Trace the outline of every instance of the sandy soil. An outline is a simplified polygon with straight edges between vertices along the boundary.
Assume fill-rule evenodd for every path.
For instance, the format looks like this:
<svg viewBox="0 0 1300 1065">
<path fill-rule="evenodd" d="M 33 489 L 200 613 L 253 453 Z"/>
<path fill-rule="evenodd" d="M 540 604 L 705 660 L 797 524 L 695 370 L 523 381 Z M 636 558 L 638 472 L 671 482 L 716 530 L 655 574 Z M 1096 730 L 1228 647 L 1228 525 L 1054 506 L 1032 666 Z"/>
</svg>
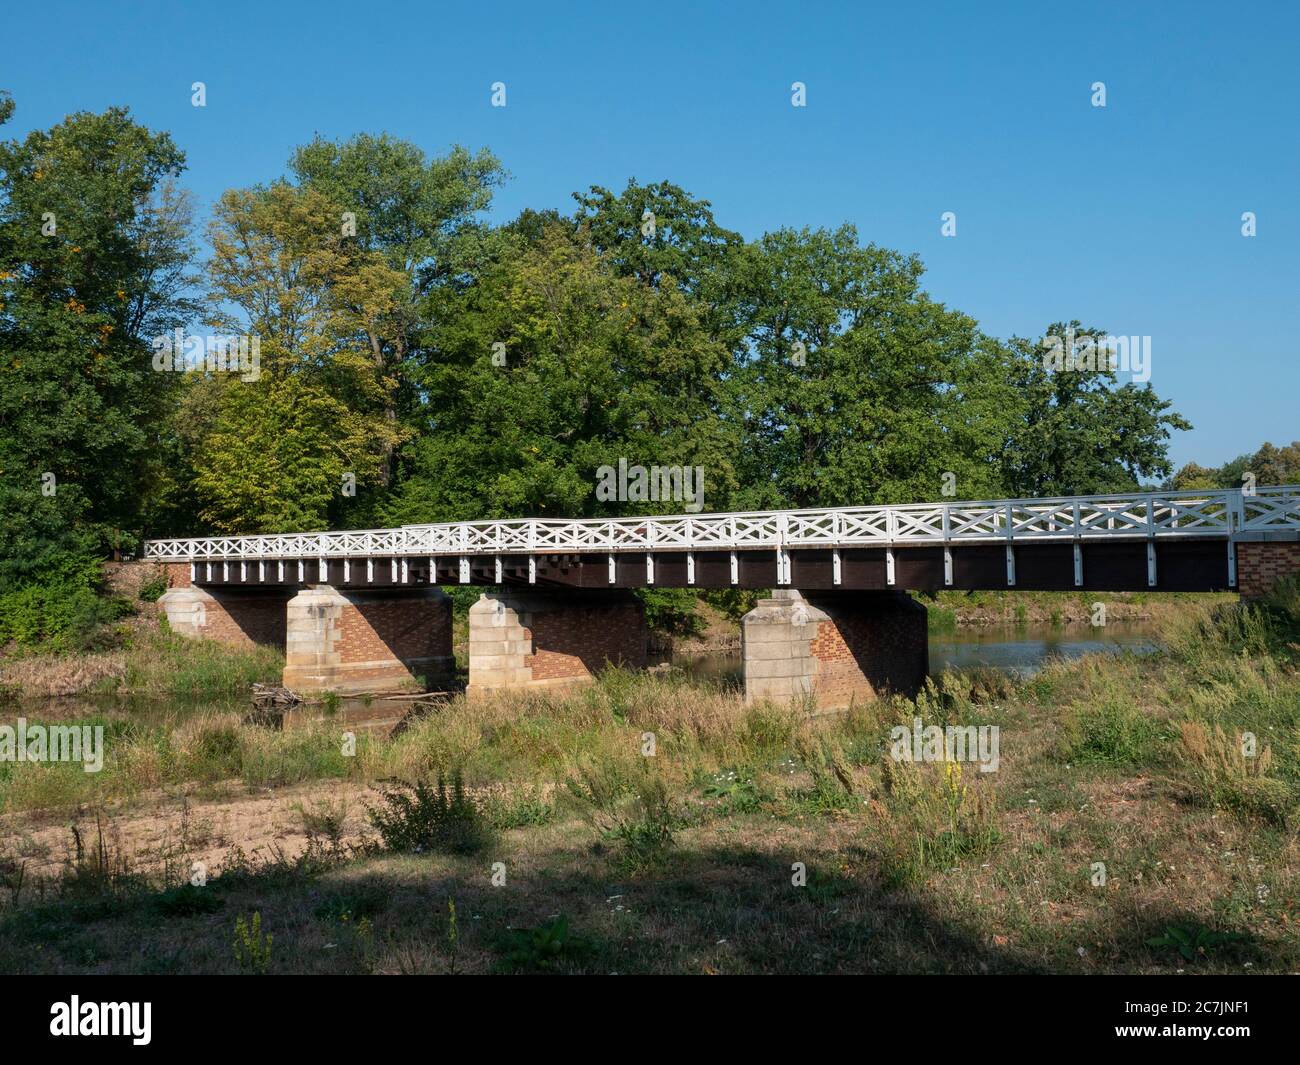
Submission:
<svg viewBox="0 0 1300 1065">
<path fill-rule="evenodd" d="M 236 781 L 222 788 L 182 793 L 152 793 L 133 799 L 129 806 L 109 805 L 100 817 L 109 854 L 125 856 L 132 872 L 156 874 L 168 868 L 190 870 L 194 862 L 203 862 L 210 876 L 220 872 L 236 845 L 253 861 L 281 852 L 290 859 L 305 851 L 308 840 L 307 823 L 316 815 L 342 816 L 344 844 L 361 842 L 368 828 L 366 809 L 379 798 L 375 789 L 345 781 L 330 780 L 250 793 Z M 56 877 L 75 853 L 72 826 L 76 825 L 87 848 L 93 847 L 98 833 L 95 810 L 86 808 L 60 816 L 45 812 L 0 815 L 0 855 L 27 862 L 26 874 L 35 880 Z"/>
</svg>

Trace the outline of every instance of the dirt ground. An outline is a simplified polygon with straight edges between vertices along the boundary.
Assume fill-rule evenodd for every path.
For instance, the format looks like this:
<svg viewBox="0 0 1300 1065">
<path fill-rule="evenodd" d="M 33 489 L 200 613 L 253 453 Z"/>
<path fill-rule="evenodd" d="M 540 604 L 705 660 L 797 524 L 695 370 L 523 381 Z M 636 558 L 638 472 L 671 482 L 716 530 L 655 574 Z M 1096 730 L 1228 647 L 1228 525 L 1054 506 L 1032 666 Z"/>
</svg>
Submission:
<svg viewBox="0 0 1300 1065">
<path fill-rule="evenodd" d="M 126 805 L 107 805 L 99 818 L 110 853 L 126 856 L 132 872 L 156 874 L 182 863 L 187 868 L 199 861 L 211 876 L 220 873 L 236 845 L 252 860 L 278 851 L 291 860 L 307 849 L 307 825 L 314 816 L 339 816 L 342 820 L 342 844 L 360 842 L 367 827 L 366 808 L 379 799 L 375 789 L 346 781 L 330 780 L 250 793 L 240 782 L 181 793 L 152 792 Z M 0 815 L 0 852 L 27 862 L 27 876 L 34 881 L 56 878 L 76 851 L 72 826 L 76 826 L 87 848 L 93 847 L 99 830 L 95 810 L 83 809 L 56 815 L 43 812 Z"/>
</svg>

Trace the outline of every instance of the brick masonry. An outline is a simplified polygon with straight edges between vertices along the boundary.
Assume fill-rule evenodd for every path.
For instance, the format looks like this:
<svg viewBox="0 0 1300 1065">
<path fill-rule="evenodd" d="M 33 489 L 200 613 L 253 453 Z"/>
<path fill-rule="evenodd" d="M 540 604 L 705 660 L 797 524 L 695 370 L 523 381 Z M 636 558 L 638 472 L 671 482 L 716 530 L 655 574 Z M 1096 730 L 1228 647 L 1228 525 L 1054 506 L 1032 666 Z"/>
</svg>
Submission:
<svg viewBox="0 0 1300 1065">
<path fill-rule="evenodd" d="M 364 691 L 416 685 L 442 686 L 453 678 L 451 600 L 437 587 L 383 591 L 340 591 L 325 584 L 302 589 L 287 605 L 286 663 L 282 683 L 295 691 Z"/>
<path fill-rule="evenodd" d="M 166 574 L 168 588 L 178 588 L 182 589 L 192 587 L 191 577 L 190 562 L 166 563 L 162 566 Z"/>
<path fill-rule="evenodd" d="M 893 692 L 913 697 L 923 687 L 928 670 L 928 617 L 925 608 L 907 595 L 847 593 L 841 596 L 813 596 L 809 600 L 827 616 L 810 642 L 810 653 L 815 661 L 814 692 L 820 705 L 834 706 Z"/>
<path fill-rule="evenodd" d="M 1267 594 L 1279 580 L 1300 574 L 1300 540 L 1272 540 L 1268 541 L 1237 541 L 1236 549 L 1238 589 L 1243 598 L 1257 598 Z"/>
<path fill-rule="evenodd" d="M 166 615 L 171 629 L 181 635 L 211 639 L 233 647 L 270 646 L 284 649 L 286 637 L 286 610 L 293 589 L 226 589 L 214 591 L 188 585 L 188 567 L 185 585 L 171 585 L 158 602 Z"/>
<path fill-rule="evenodd" d="M 469 694 L 475 697 L 493 689 L 541 686 L 561 686 L 590 681 L 600 670 L 611 664 L 643 669 L 647 663 L 648 634 L 640 601 L 626 593 L 571 590 L 558 595 L 530 592 L 485 593 L 469 610 Z"/>
<path fill-rule="evenodd" d="M 924 683 L 928 668 L 928 630 L 925 610 L 908 596 L 897 593 L 823 593 L 805 597 L 795 591 L 784 591 L 778 596 L 761 601 L 742 621 L 742 652 L 746 699 L 750 702 L 766 699 L 781 701 L 811 696 L 819 707 L 833 708 L 891 693 L 914 695 Z"/>
</svg>

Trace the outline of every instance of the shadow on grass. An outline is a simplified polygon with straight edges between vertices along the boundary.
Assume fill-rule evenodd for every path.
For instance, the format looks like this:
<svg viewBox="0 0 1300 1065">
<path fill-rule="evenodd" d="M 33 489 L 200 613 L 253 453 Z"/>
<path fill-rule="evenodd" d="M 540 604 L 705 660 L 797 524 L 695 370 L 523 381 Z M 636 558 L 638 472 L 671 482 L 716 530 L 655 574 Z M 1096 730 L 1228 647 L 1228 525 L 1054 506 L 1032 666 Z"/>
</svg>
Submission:
<svg viewBox="0 0 1300 1065">
<path fill-rule="evenodd" d="M 472 859 L 385 855 L 340 864 L 279 868 L 219 877 L 197 891 L 142 892 L 64 899 L 7 911 L 0 919 L 0 971 L 135 973 L 239 972 L 231 947 L 235 917 L 260 912 L 262 927 L 275 937 L 268 971 L 283 973 L 356 973 L 539 972 L 572 973 L 900 973 L 1019 974 L 1060 972 L 1241 971 L 1245 963 L 1265 970 L 1289 963 L 1261 939 L 1221 937 L 1184 912 L 1117 909 L 1106 923 L 1036 931 L 1018 944 L 993 936 L 972 916 L 942 913 L 923 889 L 888 890 L 877 881 L 869 859 L 849 852 L 822 863 L 810 858 L 803 887 L 792 884 L 794 858 L 743 845 L 673 851 L 661 867 L 630 876 L 621 874 L 599 848 L 546 854 L 535 867 L 507 862 L 505 885 L 492 886 L 493 856 Z M 1074 957 L 1076 941 L 1090 943 L 1086 959 Z M 1178 952 L 1184 939 L 1193 944 L 1190 962 Z M 197 892 L 209 892 L 220 902 L 191 899 Z"/>
</svg>

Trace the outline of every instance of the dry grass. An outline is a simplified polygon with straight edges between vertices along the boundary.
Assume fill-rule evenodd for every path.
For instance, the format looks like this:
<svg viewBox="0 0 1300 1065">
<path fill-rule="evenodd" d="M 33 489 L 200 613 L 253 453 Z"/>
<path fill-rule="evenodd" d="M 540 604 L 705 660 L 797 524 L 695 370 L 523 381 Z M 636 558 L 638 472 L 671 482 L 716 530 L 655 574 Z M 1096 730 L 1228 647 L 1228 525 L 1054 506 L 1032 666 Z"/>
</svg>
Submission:
<svg viewBox="0 0 1300 1065">
<path fill-rule="evenodd" d="M 339 728 L 328 720 L 285 733 L 243 725 L 235 715 L 209 714 L 149 736 L 127 736 L 110 758 L 98 796 L 113 845 L 146 884 L 111 889 L 95 902 L 67 897 L 56 874 L 68 857 L 67 829 L 44 809 L 5 816 L 0 883 L 26 861 L 26 897 L 0 921 L 0 969 L 19 972 L 236 972 L 231 942 L 236 916 L 257 912 L 274 941 L 270 972 L 475 972 L 536 967 L 565 972 L 1288 972 L 1300 970 L 1300 847 L 1296 832 L 1300 707 L 1294 612 L 1234 611 L 1216 618 L 1199 609 L 1170 635 L 1170 652 L 1153 658 L 1103 657 L 1053 665 L 1013 691 L 984 677 L 947 678 L 913 702 L 876 703 L 813 718 L 804 707 L 744 706 L 737 694 L 668 677 L 612 673 L 587 690 L 452 702 L 393 738 L 362 741 L 353 759 L 337 755 Z M 387 855 L 365 844 L 370 782 L 461 772 L 499 829 L 490 851 L 477 856 Z M 889 728 L 918 715 L 927 723 L 999 727 L 1000 769 L 984 775 L 968 764 L 897 764 L 888 757 Z M 1190 962 L 1150 942 L 1173 928 L 1235 933 Z M 196 859 L 218 871 L 202 906 L 160 894 Z M 23 767 L 2 783 L 11 809 L 42 797 Z M 1242 753 L 1245 731 L 1261 738 L 1254 755 Z"/>
</svg>

